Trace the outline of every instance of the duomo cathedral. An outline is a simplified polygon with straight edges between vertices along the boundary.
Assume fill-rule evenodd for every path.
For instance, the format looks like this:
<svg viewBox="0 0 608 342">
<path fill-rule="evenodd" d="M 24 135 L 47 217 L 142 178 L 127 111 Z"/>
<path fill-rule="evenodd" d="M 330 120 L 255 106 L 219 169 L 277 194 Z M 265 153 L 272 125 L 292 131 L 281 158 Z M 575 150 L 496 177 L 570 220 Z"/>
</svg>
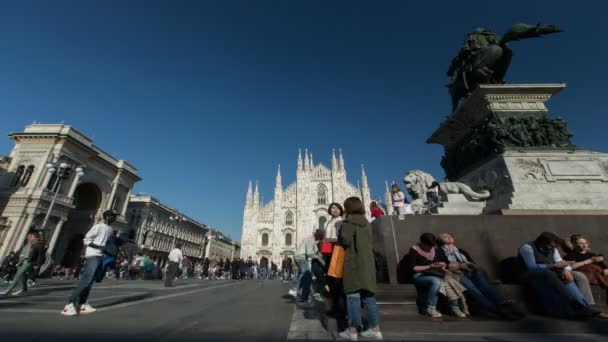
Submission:
<svg viewBox="0 0 608 342">
<path fill-rule="evenodd" d="M 293 256 L 299 243 L 306 237 L 312 235 L 313 231 L 319 227 L 324 228 L 329 216 L 327 212 L 328 205 L 333 202 L 343 203 L 346 198 L 353 196 L 359 197 L 363 202 L 369 217 L 370 191 L 365 172 L 362 166 L 361 181 L 360 185 L 355 186 L 348 182 L 342 152 L 336 157 L 335 150 L 332 154 L 331 169 L 320 163 L 315 165 L 312 154 L 306 150 L 302 159 L 301 150 L 298 155 L 296 181 L 285 188 L 282 187 L 280 165 L 277 173 L 273 199 L 267 203 L 261 202 L 257 182 L 254 191 L 250 181 L 246 197 L 243 219 L 241 251 L 241 257 L 251 257 L 258 260 L 263 257 L 280 264 L 281 259 L 285 256 Z"/>
</svg>

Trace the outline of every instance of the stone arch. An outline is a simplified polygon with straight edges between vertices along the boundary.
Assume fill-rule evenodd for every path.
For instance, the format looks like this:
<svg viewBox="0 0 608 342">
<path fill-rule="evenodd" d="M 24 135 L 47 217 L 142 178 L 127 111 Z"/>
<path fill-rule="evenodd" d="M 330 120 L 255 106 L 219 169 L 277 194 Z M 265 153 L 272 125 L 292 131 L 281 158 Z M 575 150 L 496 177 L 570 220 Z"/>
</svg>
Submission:
<svg viewBox="0 0 608 342">
<path fill-rule="evenodd" d="M 285 225 L 292 226 L 294 221 L 294 216 L 292 211 L 288 210 L 285 215 Z"/>
<path fill-rule="evenodd" d="M 317 186 L 317 204 L 327 204 L 327 200 L 328 190 L 327 186 L 326 186 L 322 183 Z"/>
<path fill-rule="evenodd" d="M 291 232 L 287 232 L 285 235 L 285 240 L 284 242 L 285 246 L 291 246 L 293 243 L 293 236 Z"/>
<path fill-rule="evenodd" d="M 101 191 L 97 185 L 93 183 L 83 183 L 78 185 L 74 194 L 74 208 L 69 211 L 67 220 L 61 232 L 54 252 L 56 261 L 60 261 L 65 267 L 72 267 L 79 261 L 81 253 L 84 248 L 82 238 L 95 222 L 96 214 L 101 206 L 102 199 L 102 195 Z"/>
</svg>

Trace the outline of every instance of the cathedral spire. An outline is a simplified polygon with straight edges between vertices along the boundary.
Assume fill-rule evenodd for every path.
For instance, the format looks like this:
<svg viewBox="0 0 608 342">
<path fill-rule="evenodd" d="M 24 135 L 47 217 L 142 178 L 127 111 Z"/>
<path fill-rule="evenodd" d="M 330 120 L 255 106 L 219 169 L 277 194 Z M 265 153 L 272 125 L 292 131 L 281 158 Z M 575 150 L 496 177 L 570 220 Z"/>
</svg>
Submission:
<svg viewBox="0 0 608 342">
<path fill-rule="evenodd" d="M 314 167 L 313 155 L 311 151 L 310 153 L 310 169 L 313 169 Z"/>
<path fill-rule="evenodd" d="M 368 188 L 368 182 L 364 167 L 363 163 L 362 165 L 362 173 L 361 178 L 363 189 Z"/>
<path fill-rule="evenodd" d="M 246 198 L 246 204 L 247 206 L 251 205 L 253 201 L 252 184 L 251 180 L 249 180 L 249 184 L 247 193 Z"/>
<path fill-rule="evenodd" d="M 384 199 L 387 212 L 387 215 L 391 215 L 392 213 L 392 204 L 391 206 L 392 201 L 392 197 L 391 193 L 389 189 L 388 181 L 385 181 L 386 189 L 385 195 L 385 199 Z"/>
<path fill-rule="evenodd" d="M 310 167 L 308 152 L 308 150 L 306 147 L 305 151 L 304 168 L 306 170 L 308 170 Z"/>
<path fill-rule="evenodd" d="M 280 188 L 282 187 L 281 180 L 281 173 L 280 164 L 278 164 L 278 169 L 276 179 L 276 188 Z"/>
<path fill-rule="evenodd" d="M 340 170 L 344 171 L 345 170 L 344 161 L 341 148 L 339 150 L 339 166 Z"/>
<path fill-rule="evenodd" d="M 298 152 L 298 159 L 297 164 L 298 172 L 300 172 L 302 171 L 303 163 L 302 165 L 302 160 L 301 149 L 299 149 Z"/>
<path fill-rule="evenodd" d="M 259 207 L 259 191 L 258 182 L 256 179 L 256 182 L 254 194 L 253 205 L 257 207 L 258 205 Z"/>
<path fill-rule="evenodd" d="M 333 172 L 337 171 L 338 165 L 338 164 L 335 153 L 335 149 L 336 148 L 332 149 L 332 170 Z"/>
</svg>

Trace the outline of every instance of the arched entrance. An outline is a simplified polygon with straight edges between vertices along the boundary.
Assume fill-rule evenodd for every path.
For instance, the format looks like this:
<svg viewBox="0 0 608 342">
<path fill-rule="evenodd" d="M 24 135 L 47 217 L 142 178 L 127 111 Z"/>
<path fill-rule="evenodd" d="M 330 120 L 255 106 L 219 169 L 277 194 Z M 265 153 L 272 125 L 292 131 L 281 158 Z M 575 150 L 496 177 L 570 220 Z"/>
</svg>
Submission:
<svg viewBox="0 0 608 342">
<path fill-rule="evenodd" d="M 82 183 L 76 189 L 74 199 L 75 208 L 70 211 L 66 222 L 60 234 L 54 253 L 54 260 L 66 267 L 72 267 L 77 264 L 84 250 L 82 239 L 86 233 L 94 223 L 95 216 L 99 208 L 101 201 L 101 192 L 95 184 L 91 183 Z"/>
</svg>

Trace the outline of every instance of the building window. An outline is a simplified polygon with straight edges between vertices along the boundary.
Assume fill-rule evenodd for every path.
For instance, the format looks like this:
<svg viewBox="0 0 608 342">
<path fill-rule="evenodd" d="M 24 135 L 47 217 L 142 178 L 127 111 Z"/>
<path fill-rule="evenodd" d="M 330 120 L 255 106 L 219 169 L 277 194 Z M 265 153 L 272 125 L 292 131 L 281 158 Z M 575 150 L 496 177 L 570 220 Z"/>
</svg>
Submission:
<svg viewBox="0 0 608 342">
<path fill-rule="evenodd" d="M 287 246 L 291 246 L 292 242 L 292 235 L 291 233 L 287 233 L 285 236 L 285 245 Z"/>
<path fill-rule="evenodd" d="M 267 246 L 269 241 L 269 237 L 267 233 L 264 233 L 262 236 L 262 244 L 263 246 Z"/>
<path fill-rule="evenodd" d="M 28 166 L 23 177 L 22 183 L 21 181 L 22 186 L 26 186 L 29 182 L 33 173 L 35 167 L 33 165 L 29 165 L 31 166 Z"/>
<path fill-rule="evenodd" d="M 320 184 L 317 189 L 317 196 L 318 200 L 317 203 L 320 204 L 327 204 L 327 188 L 324 184 Z"/>
<path fill-rule="evenodd" d="M 293 225 L 293 213 L 290 211 L 288 211 L 286 215 L 285 222 L 286 225 Z"/>
<path fill-rule="evenodd" d="M 12 186 L 14 187 L 19 185 L 22 177 L 25 172 L 25 167 L 24 165 L 20 165 L 17 169 L 15 173 L 15 177 Z"/>
</svg>

